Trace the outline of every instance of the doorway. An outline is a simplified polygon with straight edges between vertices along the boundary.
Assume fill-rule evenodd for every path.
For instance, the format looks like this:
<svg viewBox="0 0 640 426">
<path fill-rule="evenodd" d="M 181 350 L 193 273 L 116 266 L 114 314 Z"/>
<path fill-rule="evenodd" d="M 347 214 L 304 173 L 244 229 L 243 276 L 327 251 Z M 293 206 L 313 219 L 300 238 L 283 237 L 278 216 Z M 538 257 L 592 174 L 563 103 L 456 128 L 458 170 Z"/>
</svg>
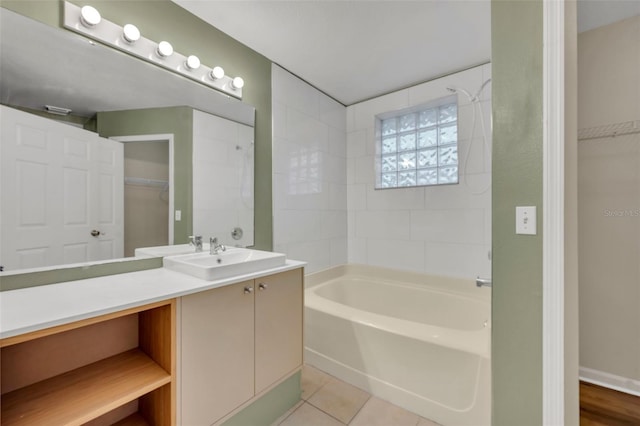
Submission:
<svg viewBox="0 0 640 426">
<path fill-rule="evenodd" d="M 125 257 L 134 256 L 136 248 L 172 245 L 174 240 L 173 229 L 173 205 L 174 201 L 173 172 L 173 134 L 157 134 L 153 135 L 119 136 L 111 138 L 123 143 L 124 153 L 124 251 Z"/>
</svg>

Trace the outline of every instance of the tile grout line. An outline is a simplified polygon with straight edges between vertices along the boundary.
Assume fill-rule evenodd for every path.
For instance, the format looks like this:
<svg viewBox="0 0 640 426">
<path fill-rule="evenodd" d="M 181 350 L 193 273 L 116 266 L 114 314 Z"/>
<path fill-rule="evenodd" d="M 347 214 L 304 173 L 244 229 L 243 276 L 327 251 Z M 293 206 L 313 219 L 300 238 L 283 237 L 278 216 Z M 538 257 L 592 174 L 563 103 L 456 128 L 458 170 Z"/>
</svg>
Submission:
<svg viewBox="0 0 640 426">
<path fill-rule="evenodd" d="M 371 399 L 373 395 L 372 394 L 368 394 L 369 396 L 367 399 L 358 410 L 352 417 L 347 424 L 348 425 L 351 423 L 362 410 L 367 403 Z"/>
<path fill-rule="evenodd" d="M 330 413 L 326 412 L 322 408 L 318 407 L 312 403 L 308 400 L 306 402 L 315 408 L 326 414 L 340 423 L 346 426 L 350 425 L 349 424 L 362 409 L 372 396 L 373 395 L 355 386 L 358 389 L 366 393 L 368 396 L 366 400 L 358 410 L 351 418 L 348 423 L 344 423 L 339 419 Z M 308 399 L 318 392 L 327 385 L 333 380 L 353 386 L 346 382 L 338 378 L 327 373 L 322 372 L 327 375 L 332 379 L 318 388 Z"/>
</svg>

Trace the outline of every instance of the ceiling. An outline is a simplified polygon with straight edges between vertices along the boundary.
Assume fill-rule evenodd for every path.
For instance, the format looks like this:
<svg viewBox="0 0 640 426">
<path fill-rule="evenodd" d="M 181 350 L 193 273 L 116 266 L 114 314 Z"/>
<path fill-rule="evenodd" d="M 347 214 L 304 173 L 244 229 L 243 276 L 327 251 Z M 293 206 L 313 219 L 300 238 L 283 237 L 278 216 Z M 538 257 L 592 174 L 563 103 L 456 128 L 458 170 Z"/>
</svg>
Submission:
<svg viewBox="0 0 640 426">
<path fill-rule="evenodd" d="M 173 0 L 174 2 L 318 88 L 342 103 L 348 105 L 483 63 L 490 61 L 490 0 L 389 0 L 385 1 L 363 0 L 291 0 L 287 1 L 257 0 L 234 1 L 222 0 Z M 579 31 L 584 31 L 628 17 L 640 14 L 640 0 L 578 0 Z"/>
<path fill-rule="evenodd" d="M 488 62 L 490 58 L 490 4 L 487 0 L 465 1 L 355 1 L 351 0 L 335 1 L 286 1 L 256 0 L 240 1 L 174 0 L 174 2 L 318 88 L 343 104 L 348 105 L 459 70 Z"/>
</svg>

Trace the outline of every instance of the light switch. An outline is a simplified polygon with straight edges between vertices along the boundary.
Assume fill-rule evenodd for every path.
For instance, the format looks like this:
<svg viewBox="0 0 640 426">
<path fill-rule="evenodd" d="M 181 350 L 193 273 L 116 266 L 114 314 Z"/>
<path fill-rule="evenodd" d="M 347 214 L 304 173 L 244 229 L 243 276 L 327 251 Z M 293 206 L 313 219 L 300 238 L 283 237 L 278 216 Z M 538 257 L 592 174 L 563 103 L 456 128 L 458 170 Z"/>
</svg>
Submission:
<svg viewBox="0 0 640 426">
<path fill-rule="evenodd" d="M 536 235 L 537 232 L 536 227 L 536 206 L 516 206 L 516 234 L 529 235 Z"/>
<path fill-rule="evenodd" d="M 175 221 L 181 221 L 181 210 L 175 210 Z"/>
</svg>

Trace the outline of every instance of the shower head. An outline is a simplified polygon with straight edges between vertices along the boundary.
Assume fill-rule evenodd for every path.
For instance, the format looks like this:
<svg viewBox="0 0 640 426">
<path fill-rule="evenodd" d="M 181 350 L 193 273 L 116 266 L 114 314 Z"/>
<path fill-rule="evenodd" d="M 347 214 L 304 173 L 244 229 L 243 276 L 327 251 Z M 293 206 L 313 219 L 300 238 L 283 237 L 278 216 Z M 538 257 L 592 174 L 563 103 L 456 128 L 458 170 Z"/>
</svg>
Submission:
<svg viewBox="0 0 640 426">
<path fill-rule="evenodd" d="M 451 92 L 454 93 L 460 93 L 458 92 L 465 94 L 469 100 L 469 101 L 473 102 L 475 100 L 469 92 L 461 88 L 457 88 L 447 87 L 446 89 Z"/>
</svg>

